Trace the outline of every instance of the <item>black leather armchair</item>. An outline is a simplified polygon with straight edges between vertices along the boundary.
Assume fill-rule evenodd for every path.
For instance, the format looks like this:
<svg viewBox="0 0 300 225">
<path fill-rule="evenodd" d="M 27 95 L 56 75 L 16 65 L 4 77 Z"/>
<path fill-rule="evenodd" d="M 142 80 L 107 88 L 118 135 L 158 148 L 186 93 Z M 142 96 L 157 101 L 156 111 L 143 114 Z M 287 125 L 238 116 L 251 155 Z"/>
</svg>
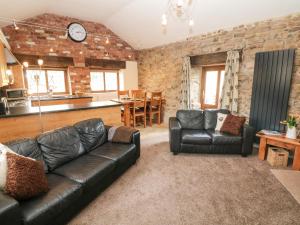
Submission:
<svg viewBox="0 0 300 225">
<path fill-rule="evenodd" d="M 176 117 L 169 118 L 169 136 L 170 150 L 175 155 L 181 152 L 200 153 L 214 153 L 241 154 L 242 156 L 246 156 L 252 153 L 253 140 L 255 133 L 254 129 L 248 125 L 244 125 L 240 136 L 236 136 L 220 132 L 215 130 L 217 119 L 217 113 L 219 112 L 229 114 L 228 110 L 221 109 L 219 110 L 180 110 L 177 112 Z"/>
</svg>

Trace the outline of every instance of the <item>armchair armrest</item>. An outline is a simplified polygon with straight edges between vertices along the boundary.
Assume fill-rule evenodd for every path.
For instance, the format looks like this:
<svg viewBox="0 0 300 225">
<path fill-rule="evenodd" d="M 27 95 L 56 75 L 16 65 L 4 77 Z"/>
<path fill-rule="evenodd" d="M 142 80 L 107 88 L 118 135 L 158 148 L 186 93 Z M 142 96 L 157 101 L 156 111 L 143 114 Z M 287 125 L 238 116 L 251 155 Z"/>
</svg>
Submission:
<svg viewBox="0 0 300 225">
<path fill-rule="evenodd" d="M 179 121 L 176 117 L 170 117 L 169 120 L 169 135 L 170 151 L 176 154 L 180 152 L 181 144 L 181 125 Z"/>
<path fill-rule="evenodd" d="M 0 217 L 1 225 L 16 225 L 21 224 L 21 216 L 20 211 L 19 204 L 16 200 L 0 191 Z"/>
<path fill-rule="evenodd" d="M 135 131 L 137 132 L 133 133 L 131 143 L 136 145 L 136 158 L 138 159 L 140 156 L 140 133 L 139 131 Z"/>
<path fill-rule="evenodd" d="M 242 156 L 247 156 L 248 154 L 252 154 L 253 148 L 253 144 L 255 133 L 255 129 L 252 127 L 246 124 L 245 123 L 243 130 L 243 137 L 242 152 Z"/>
</svg>

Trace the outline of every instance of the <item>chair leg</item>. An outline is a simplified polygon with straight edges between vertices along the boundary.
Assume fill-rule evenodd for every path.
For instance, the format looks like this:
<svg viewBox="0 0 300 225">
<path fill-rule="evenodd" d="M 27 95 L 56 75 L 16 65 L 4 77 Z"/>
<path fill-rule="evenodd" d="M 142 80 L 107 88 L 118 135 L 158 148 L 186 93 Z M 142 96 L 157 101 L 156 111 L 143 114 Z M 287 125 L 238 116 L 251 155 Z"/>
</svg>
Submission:
<svg viewBox="0 0 300 225">
<path fill-rule="evenodd" d="M 153 116 L 151 112 L 149 115 L 149 123 L 152 128 L 152 120 Z"/>
<path fill-rule="evenodd" d="M 135 129 L 136 125 L 136 117 L 134 115 L 133 120 L 133 126 Z"/>
<path fill-rule="evenodd" d="M 147 120 L 146 115 L 144 115 L 144 128 L 146 128 L 146 126 Z"/>
<path fill-rule="evenodd" d="M 161 113 L 159 111 L 158 116 L 158 123 L 160 126 L 161 122 Z"/>
</svg>

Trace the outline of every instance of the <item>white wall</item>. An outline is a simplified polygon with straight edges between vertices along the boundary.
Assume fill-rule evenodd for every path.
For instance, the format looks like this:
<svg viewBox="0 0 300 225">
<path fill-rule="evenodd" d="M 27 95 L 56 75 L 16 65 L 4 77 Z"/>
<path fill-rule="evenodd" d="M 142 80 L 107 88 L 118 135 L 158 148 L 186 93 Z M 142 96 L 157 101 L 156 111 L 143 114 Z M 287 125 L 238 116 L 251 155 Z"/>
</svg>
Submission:
<svg viewBox="0 0 300 225">
<path fill-rule="evenodd" d="M 138 89 L 138 75 L 137 62 L 135 61 L 126 61 L 126 69 L 121 70 L 120 73 L 120 82 L 123 78 L 124 82 L 124 87 L 121 86 L 120 89 L 123 90 Z"/>
</svg>

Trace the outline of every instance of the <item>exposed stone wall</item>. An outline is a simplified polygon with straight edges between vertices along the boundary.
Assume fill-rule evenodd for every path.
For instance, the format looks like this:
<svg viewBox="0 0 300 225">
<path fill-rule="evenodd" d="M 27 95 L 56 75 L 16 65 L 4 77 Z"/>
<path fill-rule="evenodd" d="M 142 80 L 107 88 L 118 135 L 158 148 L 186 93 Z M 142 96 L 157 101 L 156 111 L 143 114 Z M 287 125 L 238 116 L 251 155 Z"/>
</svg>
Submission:
<svg viewBox="0 0 300 225">
<path fill-rule="evenodd" d="M 289 104 L 289 113 L 300 113 L 300 14 L 295 14 L 285 17 L 258 22 L 251 24 L 238 26 L 228 30 L 222 30 L 194 37 L 182 42 L 178 42 L 154 48 L 139 51 L 138 63 L 139 75 L 139 87 L 150 91 L 155 90 L 162 90 L 166 99 L 165 114 L 165 122 L 169 116 L 173 116 L 179 107 L 179 102 L 182 58 L 187 55 L 198 55 L 226 51 L 233 49 L 243 49 L 243 59 L 240 67 L 239 80 L 239 114 L 248 117 L 250 110 L 255 53 L 265 51 L 278 50 L 292 48 L 296 48 L 296 53 Z M 193 93 L 193 96 L 199 96 L 199 93 Z"/>
<path fill-rule="evenodd" d="M 136 56 L 135 50 L 127 43 L 102 24 L 86 21 L 78 20 L 78 19 L 50 14 L 43 14 L 32 18 L 26 19 L 25 22 L 41 24 L 54 27 L 66 28 L 72 22 L 78 22 L 82 24 L 89 34 L 86 40 L 81 43 L 77 43 L 66 37 L 64 31 L 58 31 L 50 30 L 18 24 L 20 30 L 15 30 L 12 25 L 3 28 L 3 31 L 7 38 L 13 53 L 43 56 L 47 55 L 54 56 L 64 56 L 73 57 L 75 66 L 69 68 L 73 92 L 78 91 L 90 91 L 90 84 L 89 69 L 85 67 L 85 58 L 109 59 L 116 60 L 122 60 L 126 61 L 135 60 Z M 109 36 L 109 44 L 106 44 L 106 39 L 102 35 Z"/>
</svg>

